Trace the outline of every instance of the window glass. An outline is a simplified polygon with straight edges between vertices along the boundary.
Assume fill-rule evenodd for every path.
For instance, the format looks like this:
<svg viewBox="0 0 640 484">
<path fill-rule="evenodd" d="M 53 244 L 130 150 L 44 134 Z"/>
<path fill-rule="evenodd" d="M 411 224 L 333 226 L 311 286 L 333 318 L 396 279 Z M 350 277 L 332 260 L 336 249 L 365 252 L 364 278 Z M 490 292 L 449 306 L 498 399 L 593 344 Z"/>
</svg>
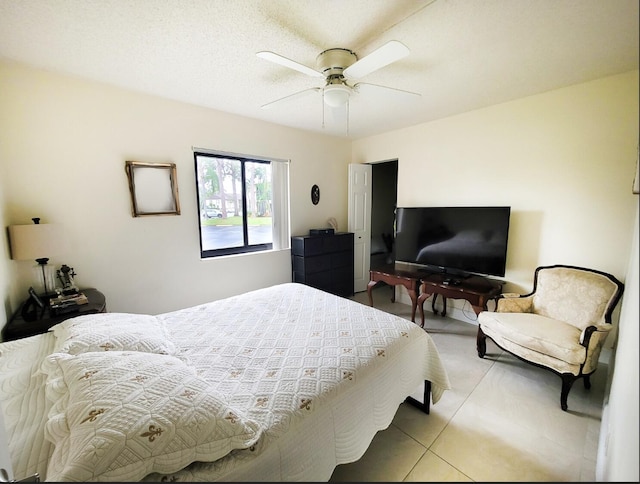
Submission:
<svg viewBox="0 0 640 484">
<path fill-rule="evenodd" d="M 288 231 L 274 230 L 277 221 L 279 226 L 285 224 L 288 228 L 288 194 L 287 177 L 280 177 L 274 182 L 272 175 L 272 167 L 274 162 L 219 154 L 195 152 L 196 176 L 198 199 L 201 257 L 207 257 L 265 250 L 289 246 L 280 239 L 289 237 Z M 286 199 L 286 204 L 279 203 L 274 214 L 274 189 L 277 195 L 276 200 Z M 287 163 L 275 162 L 283 166 Z"/>
</svg>

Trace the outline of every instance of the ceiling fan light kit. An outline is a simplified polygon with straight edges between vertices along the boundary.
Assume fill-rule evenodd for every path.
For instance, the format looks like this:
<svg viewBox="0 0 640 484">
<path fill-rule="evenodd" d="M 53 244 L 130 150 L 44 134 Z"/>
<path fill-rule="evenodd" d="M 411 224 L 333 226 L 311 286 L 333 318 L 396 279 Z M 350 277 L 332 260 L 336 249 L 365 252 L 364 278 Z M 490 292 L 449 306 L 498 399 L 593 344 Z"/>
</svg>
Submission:
<svg viewBox="0 0 640 484">
<path fill-rule="evenodd" d="M 325 104 L 333 108 L 337 108 L 345 105 L 349 100 L 350 95 L 352 90 L 347 86 L 343 84 L 333 84 L 325 87 L 323 91 L 323 97 Z"/>
<path fill-rule="evenodd" d="M 344 70 L 355 63 L 358 58 L 354 52 L 347 49 L 336 48 L 326 50 L 319 54 L 316 60 L 319 70 L 326 78 L 326 84 L 323 90 L 323 99 L 325 104 L 331 107 L 336 108 L 343 106 L 348 102 L 352 88 L 346 84 L 343 74 Z"/>
</svg>

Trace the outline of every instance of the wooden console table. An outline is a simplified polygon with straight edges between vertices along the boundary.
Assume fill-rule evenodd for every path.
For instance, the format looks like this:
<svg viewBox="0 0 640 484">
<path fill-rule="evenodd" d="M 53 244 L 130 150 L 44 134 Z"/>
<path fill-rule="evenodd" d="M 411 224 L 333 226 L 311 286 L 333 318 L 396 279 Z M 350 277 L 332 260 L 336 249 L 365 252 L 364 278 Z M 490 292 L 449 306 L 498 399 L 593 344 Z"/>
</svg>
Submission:
<svg viewBox="0 0 640 484">
<path fill-rule="evenodd" d="M 417 302 L 420 310 L 421 318 L 421 326 L 424 326 L 424 315 L 423 304 L 426 299 L 432 295 L 434 296 L 434 301 L 438 294 L 443 297 L 443 309 L 441 313 L 442 317 L 446 315 L 446 298 L 459 299 L 464 299 L 470 302 L 476 315 L 482 311 L 487 310 L 487 302 L 500 294 L 502 290 L 502 283 L 479 276 L 471 276 L 461 280 L 457 283 L 451 282 L 447 274 L 431 274 L 421 277 L 421 283 L 420 294 Z M 432 304 L 433 313 L 437 314 L 435 308 Z"/>
<path fill-rule="evenodd" d="M 424 272 L 412 271 L 403 266 L 395 264 L 389 264 L 378 268 L 370 270 L 370 282 L 368 283 L 367 290 L 369 299 L 369 303 L 373 308 L 372 290 L 380 281 L 392 286 L 392 293 L 391 302 L 395 302 L 395 285 L 403 285 L 407 290 L 412 302 L 412 312 L 411 321 L 415 323 L 415 316 L 420 288 L 420 280 L 424 276 Z"/>
</svg>

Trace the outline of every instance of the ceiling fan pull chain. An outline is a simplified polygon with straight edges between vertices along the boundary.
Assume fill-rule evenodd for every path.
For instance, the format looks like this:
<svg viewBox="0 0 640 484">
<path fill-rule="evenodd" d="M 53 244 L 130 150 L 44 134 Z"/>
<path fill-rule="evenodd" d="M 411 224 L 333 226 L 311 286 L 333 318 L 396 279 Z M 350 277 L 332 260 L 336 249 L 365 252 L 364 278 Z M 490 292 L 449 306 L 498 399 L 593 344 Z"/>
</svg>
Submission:
<svg viewBox="0 0 640 484">
<path fill-rule="evenodd" d="M 349 118 L 350 110 L 349 108 L 350 104 L 349 100 L 347 100 L 346 107 L 346 135 L 348 138 L 349 134 L 349 130 L 350 120 Z"/>
<path fill-rule="evenodd" d="M 325 110 L 324 93 L 324 89 L 322 92 L 322 102 L 322 129 L 326 128 L 325 127 Z"/>
</svg>

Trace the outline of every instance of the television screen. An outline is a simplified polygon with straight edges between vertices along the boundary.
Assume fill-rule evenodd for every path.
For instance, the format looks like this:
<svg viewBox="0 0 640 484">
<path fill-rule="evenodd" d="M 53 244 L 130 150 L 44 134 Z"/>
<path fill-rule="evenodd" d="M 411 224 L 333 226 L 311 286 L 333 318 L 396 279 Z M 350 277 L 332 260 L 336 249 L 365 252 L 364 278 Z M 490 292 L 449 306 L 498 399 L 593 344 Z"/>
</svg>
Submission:
<svg viewBox="0 0 640 484">
<path fill-rule="evenodd" d="M 396 211 L 396 261 L 421 265 L 430 270 L 449 273 L 460 277 L 470 273 L 503 277 L 505 273 L 507 245 L 510 214 L 510 207 L 479 207 L 399 207 Z"/>
</svg>

